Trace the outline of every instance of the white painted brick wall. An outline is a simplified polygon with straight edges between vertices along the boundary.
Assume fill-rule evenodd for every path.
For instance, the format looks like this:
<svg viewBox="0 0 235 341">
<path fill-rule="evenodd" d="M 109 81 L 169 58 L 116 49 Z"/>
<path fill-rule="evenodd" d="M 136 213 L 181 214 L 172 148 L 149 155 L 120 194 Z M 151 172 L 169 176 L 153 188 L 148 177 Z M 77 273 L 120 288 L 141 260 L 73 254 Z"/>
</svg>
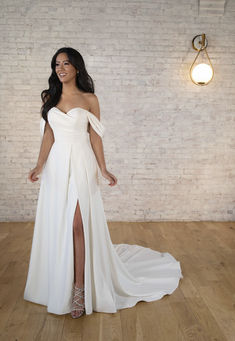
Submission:
<svg viewBox="0 0 235 341">
<path fill-rule="evenodd" d="M 119 184 L 111 189 L 101 177 L 101 188 L 107 219 L 116 221 L 187 220 L 235 220 L 235 14 L 235 1 L 227 1 L 223 16 L 199 16 L 197 0 L 80 1 L 47 1 L 5 0 L 1 2 L 0 29 L 1 42 L 0 57 L 1 173 L 1 193 L 0 212 L 2 221 L 34 221 L 40 183 L 32 183 L 27 180 L 28 171 L 35 166 L 40 148 L 39 126 L 41 101 L 39 93 L 48 86 L 51 58 L 58 48 L 68 46 L 76 48 L 84 57 L 88 71 L 94 80 L 101 109 L 101 119 L 106 127 L 106 133 L 103 139 L 107 168 L 117 176 Z M 209 41 L 208 52 L 215 69 L 214 79 L 208 86 L 198 87 L 191 82 L 188 71 L 195 56 L 191 43 L 193 36 L 205 32 Z"/>
</svg>

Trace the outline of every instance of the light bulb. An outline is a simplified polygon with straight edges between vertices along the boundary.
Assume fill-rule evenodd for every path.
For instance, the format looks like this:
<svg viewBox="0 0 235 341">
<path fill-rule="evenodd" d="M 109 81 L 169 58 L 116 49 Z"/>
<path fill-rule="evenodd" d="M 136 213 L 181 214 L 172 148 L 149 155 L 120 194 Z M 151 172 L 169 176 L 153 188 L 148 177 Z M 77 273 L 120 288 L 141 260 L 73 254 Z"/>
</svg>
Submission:
<svg viewBox="0 0 235 341">
<path fill-rule="evenodd" d="M 207 64 L 203 63 L 202 63 L 193 67 L 191 74 L 192 80 L 196 83 L 200 85 L 205 85 L 210 82 L 213 76 L 213 71 L 211 66 Z"/>
</svg>

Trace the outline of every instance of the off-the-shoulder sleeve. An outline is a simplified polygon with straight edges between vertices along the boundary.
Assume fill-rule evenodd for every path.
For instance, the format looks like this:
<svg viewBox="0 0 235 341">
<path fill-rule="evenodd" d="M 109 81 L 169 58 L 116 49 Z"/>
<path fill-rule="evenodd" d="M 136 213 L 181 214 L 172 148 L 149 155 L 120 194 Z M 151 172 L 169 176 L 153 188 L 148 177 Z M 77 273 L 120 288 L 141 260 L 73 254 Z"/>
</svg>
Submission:
<svg viewBox="0 0 235 341">
<path fill-rule="evenodd" d="M 40 134 L 41 140 L 44 134 L 44 130 L 46 122 L 43 118 L 44 117 L 41 117 L 40 122 Z"/>
<path fill-rule="evenodd" d="M 100 137 L 103 137 L 104 136 L 105 128 L 104 126 L 95 115 L 89 112 L 87 112 L 88 115 L 88 119 L 92 127 Z"/>
</svg>

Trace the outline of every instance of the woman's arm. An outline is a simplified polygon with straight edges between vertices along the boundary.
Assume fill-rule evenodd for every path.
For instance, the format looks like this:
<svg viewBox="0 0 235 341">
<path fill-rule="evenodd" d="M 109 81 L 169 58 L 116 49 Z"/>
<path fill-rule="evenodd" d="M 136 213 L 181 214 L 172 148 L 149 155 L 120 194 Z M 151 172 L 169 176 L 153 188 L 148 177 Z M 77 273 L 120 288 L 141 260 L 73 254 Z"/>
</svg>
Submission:
<svg viewBox="0 0 235 341">
<path fill-rule="evenodd" d="M 103 176 L 110 181 L 109 186 L 114 186 L 117 182 L 117 178 L 106 169 L 106 164 L 104 154 L 103 144 L 102 139 L 95 131 L 90 124 L 90 131 L 89 129 L 90 135 L 90 139 L 92 147 L 100 169 Z M 100 121 L 100 111 L 98 99 L 96 95 L 92 93 L 89 99 L 90 109 L 90 110 Z"/>
<path fill-rule="evenodd" d="M 54 135 L 53 131 L 48 122 L 46 122 L 44 130 L 44 132 L 41 144 L 40 149 L 39 155 L 36 167 L 30 171 L 28 175 L 28 179 L 32 182 L 34 182 L 38 180 L 38 175 L 42 172 L 43 166 L 47 159 L 51 148 L 54 142 Z"/>
<path fill-rule="evenodd" d="M 104 154 L 103 144 L 102 139 L 95 131 L 90 124 L 90 138 L 91 144 L 95 154 L 101 172 L 106 170 L 106 166 Z M 90 110 L 100 121 L 100 111 L 98 99 L 96 95 L 92 93 L 92 97 L 91 95 L 89 101 L 90 106 Z"/>
<path fill-rule="evenodd" d="M 45 123 L 44 133 L 42 141 L 40 148 L 37 164 L 38 167 L 43 167 L 43 166 L 47 159 L 51 148 L 54 142 L 54 136 L 53 131 L 48 122 Z"/>
</svg>

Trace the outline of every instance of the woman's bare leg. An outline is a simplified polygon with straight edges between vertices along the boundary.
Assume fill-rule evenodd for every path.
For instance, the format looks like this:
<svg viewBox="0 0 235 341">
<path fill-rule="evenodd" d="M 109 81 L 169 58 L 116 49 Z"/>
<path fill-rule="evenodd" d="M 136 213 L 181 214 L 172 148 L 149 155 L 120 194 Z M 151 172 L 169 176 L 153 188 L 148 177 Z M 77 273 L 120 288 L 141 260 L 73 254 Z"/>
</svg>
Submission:
<svg viewBox="0 0 235 341">
<path fill-rule="evenodd" d="M 83 226 L 81 214 L 78 200 L 77 202 L 74 216 L 73 225 L 73 230 L 74 252 L 74 283 L 75 285 L 73 293 L 72 307 L 71 314 L 73 318 L 77 318 L 83 315 L 85 307 L 84 304 L 84 274 L 85 249 L 84 241 Z"/>
<path fill-rule="evenodd" d="M 73 225 L 73 229 L 74 251 L 74 282 L 77 287 L 83 287 L 84 285 L 84 273 L 85 251 L 85 246 L 84 239 L 83 226 L 81 214 L 78 200 L 74 216 Z"/>
</svg>

